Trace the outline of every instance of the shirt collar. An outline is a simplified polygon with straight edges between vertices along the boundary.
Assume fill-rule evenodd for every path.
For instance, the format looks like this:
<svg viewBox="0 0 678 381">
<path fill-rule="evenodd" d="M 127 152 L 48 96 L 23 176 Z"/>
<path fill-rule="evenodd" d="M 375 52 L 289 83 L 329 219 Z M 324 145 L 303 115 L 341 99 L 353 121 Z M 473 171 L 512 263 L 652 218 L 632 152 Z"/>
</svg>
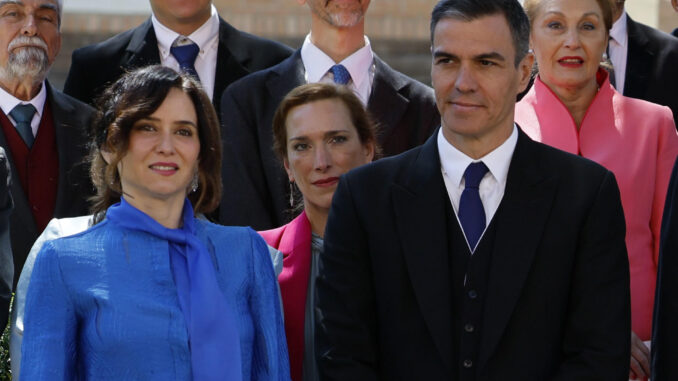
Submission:
<svg viewBox="0 0 678 381">
<path fill-rule="evenodd" d="M 626 46 L 628 41 L 627 24 L 627 15 L 624 9 L 619 19 L 615 22 L 610 30 L 610 36 L 615 42 L 621 46 Z"/>
<path fill-rule="evenodd" d="M 312 83 L 319 82 L 332 66 L 336 64 L 326 53 L 312 43 L 310 32 L 305 39 L 301 49 L 301 55 L 307 76 L 307 82 Z M 364 35 L 365 45 L 339 63 L 344 65 L 350 74 L 356 88 L 359 88 L 362 83 L 368 79 L 369 71 L 374 59 L 374 57 L 368 37 Z"/>
<path fill-rule="evenodd" d="M 187 37 L 201 48 L 200 55 L 214 42 L 218 41 L 219 27 L 219 17 L 216 8 L 212 4 L 210 18 L 201 26 Z M 163 58 L 167 58 L 170 54 L 170 49 L 180 34 L 170 29 L 161 23 L 153 13 L 151 18 L 160 52 Z"/>
<path fill-rule="evenodd" d="M 506 141 L 482 158 L 475 160 L 460 151 L 446 140 L 443 135 L 442 126 L 439 130 L 437 140 L 442 171 L 449 177 L 453 184 L 460 185 L 465 171 L 469 164 L 475 162 L 482 161 L 487 167 L 492 176 L 500 183 L 505 183 L 507 178 L 510 162 L 518 140 L 518 131 L 514 122 L 513 131 Z"/>
<path fill-rule="evenodd" d="M 23 101 L 15 97 L 0 86 L 0 107 L 5 114 L 5 115 L 9 116 L 9 113 L 19 104 L 32 104 L 35 108 L 39 117 L 41 118 L 46 100 L 47 96 L 46 87 L 44 80 L 37 95 L 29 101 Z"/>
</svg>

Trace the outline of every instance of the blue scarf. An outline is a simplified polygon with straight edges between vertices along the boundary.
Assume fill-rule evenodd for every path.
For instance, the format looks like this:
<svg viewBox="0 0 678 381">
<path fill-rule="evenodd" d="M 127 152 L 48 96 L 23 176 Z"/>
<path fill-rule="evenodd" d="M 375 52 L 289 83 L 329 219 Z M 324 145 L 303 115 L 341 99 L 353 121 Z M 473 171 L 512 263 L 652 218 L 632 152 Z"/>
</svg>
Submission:
<svg viewBox="0 0 678 381">
<path fill-rule="evenodd" d="M 194 380 L 219 380 L 238 381 L 242 380 L 242 366 L 239 334 L 233 309 L 228 307 L 224 296 L 219 287 L 211 257 L 206 247 L 195 234 L 195 222 L 192 205 L 188 199 L 185 200 L 182 215 L 183 226 L 178 229 L 168 229 L 121 198 L 121 202 L 112 206 L 107 210 L 106 217 L 111 223 L 130 230 L 143 232 L 168 241 L 172 270 L 177 288 L 178 300 L 187 325 L 191 355 L 192 374 Z"/>
</svg>

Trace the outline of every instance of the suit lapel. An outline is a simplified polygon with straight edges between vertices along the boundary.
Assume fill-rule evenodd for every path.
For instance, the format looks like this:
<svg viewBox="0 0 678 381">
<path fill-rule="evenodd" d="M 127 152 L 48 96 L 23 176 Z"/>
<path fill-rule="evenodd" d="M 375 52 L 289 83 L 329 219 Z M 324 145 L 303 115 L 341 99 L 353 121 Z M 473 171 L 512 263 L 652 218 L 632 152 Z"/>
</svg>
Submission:
<svg viewBox="0 0 678 381">
<path fill-rule="evenodd" d="M 121 61 L 121 66 L 126 69 L 134 68 L 154 64 L 158 64 L 161 62 L 155 34 L 150 17 L 143 24 L 136 28 L 130 41 L 126 49 L 125 56 Z"/>
<path fill-rule="evenodd" d="M 50 84 L 46 81 L 48 96 L 52 111 L 59 162 L 59 175 L 56 201 L 54 211 L 54 216 L 70 215 L 69 211 L 73 210 L 76 199 L 84 197 L 73 193 L 75 183 L 86 180 L 74 175 L 78 172 L 75 167 L 84 165 L 84 159 L 87 151 L 84 131 L 86 120 L 66 98 L 55 93 Z"/>
<path fill-rule="evenodd" d="M 379 139 L 380 143 L 386 141 L 402 117 L 410 100 L 403 96 L 399 92 L 405 85 L 391 68 L 375 55 L 375 73 L 370 97 L 368 103 L 368 109 L 379 123 Z"/>
<path fill-rule="evenodd" d="M 219 115 L 220 98 L 227 85 L 234 82 L 238 79 L 243 77 L 251 72 L 241 64 L 241 61 L 250 57 L 241 57 L 240 60 L 233 54 L 229 47 L 230 43 L 230 34 L 236 32 L 230 25 L 220 18 L 219 33 L 219 42 L 217 54 L 217 59 L 213 98 L 213 103 Z"/>
<path fill-rule="evenodd" d="M 523 132 L 519 130 L 519 139 L 509 169 L 504 196 L 497 214 L 495 243 L 489 275 L 488 292 L 484 307 L 483 326 L 484 333 L 482 337 L 479 366 L 483 367 L 491 356 L 501 338 L 520 296 L 537 250 L 556 190 L 557 178 L 555 174 L 542 172 L 539 167 L 541 159 L 535 150 L 537 144 L 529 139 Z"/>
<path fill-rule="evenodd" d="M 402 184 L 394 184 L 392 190 L 393 204 L 396 217 L 396 225 L 408 271 L 421 312 L 444 363 L 451 372 L 452 368 L 451 325 L 451 298 L 449 264 L 447 245 L 447 224 L 445 202 L 443 197 L 447 197 L 441 173 L 437 144 L 437 134 L 435 134 L 422 146 L 416 159 L 403 177 L 406 181 Z"/>
<path fill-rule="evenodd" d="M 0 146 L 5 147 L 5 152 L 10 164 L 11 176 L 11 183 L 10 189 L 14 204 L 14 209 L 12 212 L 11 230 L 25 231 L 25 235 L 33 237 L 37 237 L 37 227 L 30 208 L 28 200 L 22 187 L 14 161 L 13 156 L 8 144 L 4 131 L 0 127 Z M 19 221 L 20 227 L 14 222 Z"/>
<path fill-rule="evenodd" d="M 305 76 L 305 70 L 301 56 L 301 51 L 297 49 L 291 56 L 272 68 L 275 75 L 271 77 L 267 84 L 268 91 L 272 99 L 276 99 L 281 100 L 289 91 L 298 86 L 306 83 Z M 277 102 L 275 102 L 277 107 Z"/>
<path fill-rule="evenodd" d="M 624 89 L 623 94 L 626 96 L 641 98 L 645 96 L 648 78 L 654 66 L 655 57 L 652 51 L 645 48 L 648 42 L 646 37 L 638 28 L 636 24 L 631 18 L 627 16 L 628 44 L 628 50 Z"/>
</svg>

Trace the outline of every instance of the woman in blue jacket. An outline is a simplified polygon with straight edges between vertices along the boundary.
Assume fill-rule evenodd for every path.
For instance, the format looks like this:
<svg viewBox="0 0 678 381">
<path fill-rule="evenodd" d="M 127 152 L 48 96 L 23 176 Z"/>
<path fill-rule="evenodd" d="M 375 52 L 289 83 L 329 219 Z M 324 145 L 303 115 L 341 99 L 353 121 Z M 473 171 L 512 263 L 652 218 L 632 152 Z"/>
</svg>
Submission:
<svg viewBox="0 0 678 381">
<path fill-rule="evenodd" d="M 126 74 L 105 92 L 100 100 L 98 117 L 94 124 L 91 175 L 97 190 L 93 208 L 96 224 L 86 232 L 48 242 L 37 257 L 27 295 L 21 380 L 289 380 L 289 366 L 274 272 L 265 242 L 252 229 L 218 226 L 193 215 L 210 212 L 217 206 L 221 189 L 219 124 L 208 98 L 193 79 L 160 66 L 151 66 Z"/>
</svg>

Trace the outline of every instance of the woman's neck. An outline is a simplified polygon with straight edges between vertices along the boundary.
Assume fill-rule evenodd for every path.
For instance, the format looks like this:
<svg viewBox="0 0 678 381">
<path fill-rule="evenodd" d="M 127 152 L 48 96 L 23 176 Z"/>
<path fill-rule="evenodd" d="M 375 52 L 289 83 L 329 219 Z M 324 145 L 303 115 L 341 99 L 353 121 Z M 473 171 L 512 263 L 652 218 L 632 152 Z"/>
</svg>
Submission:
<svg viewBox="0 0 678 381">
<path fill-rule="evenodd" d="M 185 202 L 184 198 L 178 199 L 164 200 L 158 199 L 136 198 L 125 193 L 123 196 L 126 202 L 148 215 L 164 227 L 172 229 L 176 229 L 180 227 L 184 203 Z"/>
<path fill-rule="evenodd" d="M 590 81 L 585 84 L 586 85 L 569 87 L 563 86 L 552 86 L 546 83 L 545 83 L 556 95 L 566 107 L 572 116 L 578 130 L 580 128 L 587 111 L 598 91 L 598 84 L 595 77 Z"/>
<path fill-rule="evenodd" d="M 304 210 L 308 219 L 310 223 L 312 232 L 324 239 L 324 233 L 329 213 L 329 209 L 325 209 L 312 206 L 305 202 Z"/>
</svg>

